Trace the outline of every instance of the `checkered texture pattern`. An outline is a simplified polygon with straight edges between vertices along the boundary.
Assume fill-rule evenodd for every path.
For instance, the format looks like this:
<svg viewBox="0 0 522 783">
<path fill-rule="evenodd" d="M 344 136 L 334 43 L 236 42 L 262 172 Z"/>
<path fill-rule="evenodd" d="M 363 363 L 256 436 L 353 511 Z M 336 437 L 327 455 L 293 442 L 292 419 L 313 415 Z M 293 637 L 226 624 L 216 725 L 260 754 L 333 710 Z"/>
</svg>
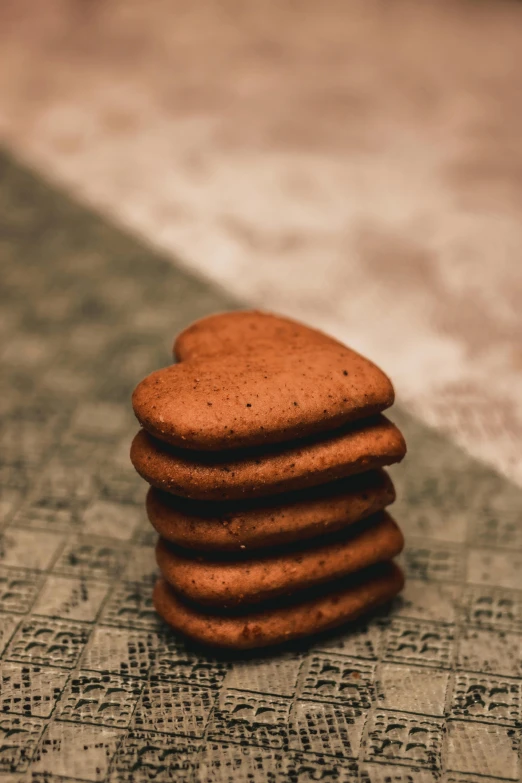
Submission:
<svg viewBox="0 0 522 783">
<path fill-rule="evenodd" d="M 167 362 L 170 337 L 195 317 L 235 306 L 225 295 L 188 276 L 48 188 L 4 158 L 0 160 L 0 270 L 2 375 L 0 381 L 0 783 L 95 781 L 110 783 L 328 781 L 372 783 L 482 783 L 519 780 L 522 670 L 521 649 L 522 492 L 401 412 L 394 415 L 409 441 L 410 458 L 392 473 L 400 496 L 394 512 L 407 537 L 402 561 L 408 577 L 405 592 L 393 605 L 352 628 L 267 656 L 211 656 L 180 640 L 156 618 L 150 599 L 156 569 L 153 553 L 154 536 L 143 511 L 144 486 L 128 462 L 128 446 L 135 428 L 128 397 L 138 378 Z"/>
</svg>

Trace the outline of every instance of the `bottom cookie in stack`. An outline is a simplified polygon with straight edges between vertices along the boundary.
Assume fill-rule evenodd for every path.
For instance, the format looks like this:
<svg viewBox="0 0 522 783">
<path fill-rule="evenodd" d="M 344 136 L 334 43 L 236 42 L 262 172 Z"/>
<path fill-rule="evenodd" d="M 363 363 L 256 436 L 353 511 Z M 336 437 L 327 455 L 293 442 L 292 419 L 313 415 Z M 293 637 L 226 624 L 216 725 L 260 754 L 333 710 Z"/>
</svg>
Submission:
<svg viewBox="0 0 522 783">
<path fill-rule="evenodd" d="M 389 561 L 402 550 L 403 540 L 400 530 L 387 512 L 382 511 L 341 531 L 322 537 L 320 541 L 311 540 L 245 556 L 203 555 L 183 549 L 162 539 L 157 544 L 157 561 L 163 577 L 155 588 L 154 600 L 157 610 L 170 625 L 200 641 L 238 649 L 275 644 L 336 626 L 391 598 L 401 589 L 403 581 L 401 571 Z"/>
<path fill-rule="evenodd" d="M 250 611 L 232 612 L 226 613 L 199 607 L 181 598 L 163 577 L 158 580 L 154 589 L 153 599 L 156 610 L 170 626 L 189 637 L 204 644 L 239 650 L 253 649 L 275 645 L 331 629 L 353 620 L 390 600 L 400 592 L 404 583 L 404 578 L 399 566 L 387 561 L 343 580 L 312 590 L 306 590 L 285 600 L 280 599 L 261 606 L 250 607 Z"/>
</svg>

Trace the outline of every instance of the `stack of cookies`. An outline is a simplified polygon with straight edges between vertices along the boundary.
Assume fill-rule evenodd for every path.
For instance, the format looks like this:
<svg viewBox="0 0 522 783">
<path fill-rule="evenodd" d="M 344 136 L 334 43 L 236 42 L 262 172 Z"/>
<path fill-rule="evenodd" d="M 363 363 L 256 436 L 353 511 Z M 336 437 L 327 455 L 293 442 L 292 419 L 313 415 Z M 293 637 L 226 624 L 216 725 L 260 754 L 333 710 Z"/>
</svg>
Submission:
<svg viewBox="0 0 522 783">
<path fill-rule="evenodd" d="M 154 590 L 156 611 L 174 628 L 204 643 L 234 648 L 253 648 L 278 643 L 339 625 L 392 598 L 403 586 L 402 572 L 390 560 L 402 550 L 403 535 L 385 508 L 394 501 L 394 487 L 382 467 L 400 461 L 407 451 L 400 431 L 380 413 L 393 403 L 394 393 L 389 379 L 371 362 L 324 334 L 284 318 L 260 312 L 235 312 L 212 316 L 197 322 L 180 334 L 173 349 L 177 363 L 148 375 L 133 391 L 133 408 L 142 427 L 132 443 L 131 458 L 136 470 L 151 486 L 146 500 L 149 519 L 158 532 L 157 560 L 162 575 Z"/>
</svg>

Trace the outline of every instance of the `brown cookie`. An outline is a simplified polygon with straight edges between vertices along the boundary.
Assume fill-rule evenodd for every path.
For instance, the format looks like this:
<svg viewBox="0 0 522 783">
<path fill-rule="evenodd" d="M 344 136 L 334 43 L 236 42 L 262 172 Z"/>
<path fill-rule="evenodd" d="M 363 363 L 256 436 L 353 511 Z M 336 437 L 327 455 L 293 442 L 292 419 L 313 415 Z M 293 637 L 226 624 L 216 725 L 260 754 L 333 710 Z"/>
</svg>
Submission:
<svg viewBox="0 0 522 783">
<path fill-rule="evenodd" d="M 329 586 L 330 590 L 289 604 L 281 600 L 275 608 L 263 609 L 247 614 L 220 615 L 196 608 L 181 599 L 164 579 L 159 579 L 155 587 L 153 597 L 155 608 L 167 623 L 180 632 L 204 644 L 232 649 L 252 649 L 281 643 L 327 630 L 356 619 L 362 614 L 392 599 L 403 588 L 404 580 L 401 570 L 394 563 L 388 563 L 339 585 Z"/>
<path fill-rule="evenodd" d="M 276 345 L 284 345 L 293 350 L 298 350 L 312 343 L 324 344 L 324 340 L 342 345 L 322 332 L 288 318 L 257 310 L 235 311 L 219 313 L 204 317 L 192 323 L 176 337 L 173 348 L 173 356 L 178 362 L 205 359 L 224 354 L 248 354 L 257 352 L 260 347 L 269 351 Z"/>
<path fill-rule="evenodd" d="M 136 435 L 131 446 L 131 460 L 138 473 L 153 486 L 171 493 L 200 500 L 225 500 L 256 497 L 290 491 L 317 485 L 400 461 L 406 453 L 405 442 L 398 429 L 382 415 L 347 427 L 323 437 L 303 442 L 274 446 L 260 453 L 254 450 L 246 454 L 220 455 L 202 452 L 195 453 L 171 447 L 156 440 L 143 429 Z"/>
<path fill-rule="evenodd" d="M 349 422 L 376 414 L 391 405 L 394 399 L 393 387 L 386 375 L 368 360 L 324 334 L 284 318 L 258 312 L 221 314 L 199 321 L 179 336 L 176 342 L 176 353 L 181 362 L 152 373 L 137 386 L 133 395 L 133 405 L 136 416 L 145 429 L 158 438 L 180 448 L 215 451 L 281 442 L 335 429 Z"/>
<path fill-rule="evenodd" d="M 156 557 L 161 573 L 173 588 L 185 598 L 200 605 L 226 607 L 262 602 L 283 595 L 289 595 L 309 587 L 340 578 L 380 562 L 389 560 L 401 552 L 404 542 L 402 534 L 393 519 L 385 512 L 379 512 L 347 535 L 346 531 L 325 543 L 314 542 L 306 547 L 295 547 L 257 557 L 237 560 L 222 560 L 197 558 L 173 547 L 160 538 L 156 550 Z"/>
<path fill-rule="evenodd" d="M 149 520 L 162 537 L 181 547 L 202 551 L 248 551 L 315 537 L 344 528 L 383 509 L 395 500 L 395 492 L 391 479 L 383 470 L 368 472 L 314 488 L 263 499 L 220 503 L 189 500 L 151 488 L 148 493 L 146 503 Z"/>
</svg>

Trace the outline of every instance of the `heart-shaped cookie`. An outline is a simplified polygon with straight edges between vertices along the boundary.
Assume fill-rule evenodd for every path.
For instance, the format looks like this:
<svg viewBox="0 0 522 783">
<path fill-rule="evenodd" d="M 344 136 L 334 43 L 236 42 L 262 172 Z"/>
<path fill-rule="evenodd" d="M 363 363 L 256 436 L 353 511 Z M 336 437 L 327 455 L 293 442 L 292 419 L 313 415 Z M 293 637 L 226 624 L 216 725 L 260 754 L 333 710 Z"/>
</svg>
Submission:
<svg viewBox="0 0 522 783">
<path fill-rule="evenodd" d="M 244 552 L 258 550 L 313 538 L 345 528 L 383 509 L 395 500 L 395 491 L 391 480 L 384 470 L 373 471 L 293 493 L 248 501 L 224 502 L 199 502 L 149 488 L 146 504 L 149 520 L 161 537 L 183 548 L 203 552 Z"/>
<path fill-rule="evenodd" d="M 390 406 L 394 399 L 393 387 L 385 374 L 370 361 L 326 335 L 288 319 L 260 312 L 247 311 L 214 315 L 197 322 L 180 334 L 175 343 L 175 353 L 178 363 L 153 372 L 136 387 L 133 396 L 134 411 L 142 426 L 155 437 L 181 448 L 208 451 L 239 448 L 281 442 L 335 429 L 349 422 L 376 414 Z"/>
<path fill-rule="evenodd" d="M 198 453 L 169 446 L 155 439 L 143 429 L 137 433 L 131 446 L 130 458 L 137 472 L 152 486 L 173 494 L 198 500 L 229 500 L 260 497 L 312 487 L 341 478 L 399 462 L 406 454 L 406 446 L 400 431 L 381 414 L 371 419 L 349 425 L 325 436 L 270 447 L 264 450 L 254 449 L 248 452 Z"/>
<path fill-rule="evenodd" d="M 290 599 L 278 598 L 271 606 L 241 614 L 215 614 L 182 600 L 163 577 L 155 585 L 153 599 L 156 610 L 173 628 L 202 643 L 232 649 L 249 649 L 278 644 L 330 629 L 355 619 L 365 612 L 390 600 L 402 589 L 404 582 L 402 571 L 393 563 L 384 563 L 324 588 L 315 588 L 312 593 L 305 591 Z"/>
</svg>

